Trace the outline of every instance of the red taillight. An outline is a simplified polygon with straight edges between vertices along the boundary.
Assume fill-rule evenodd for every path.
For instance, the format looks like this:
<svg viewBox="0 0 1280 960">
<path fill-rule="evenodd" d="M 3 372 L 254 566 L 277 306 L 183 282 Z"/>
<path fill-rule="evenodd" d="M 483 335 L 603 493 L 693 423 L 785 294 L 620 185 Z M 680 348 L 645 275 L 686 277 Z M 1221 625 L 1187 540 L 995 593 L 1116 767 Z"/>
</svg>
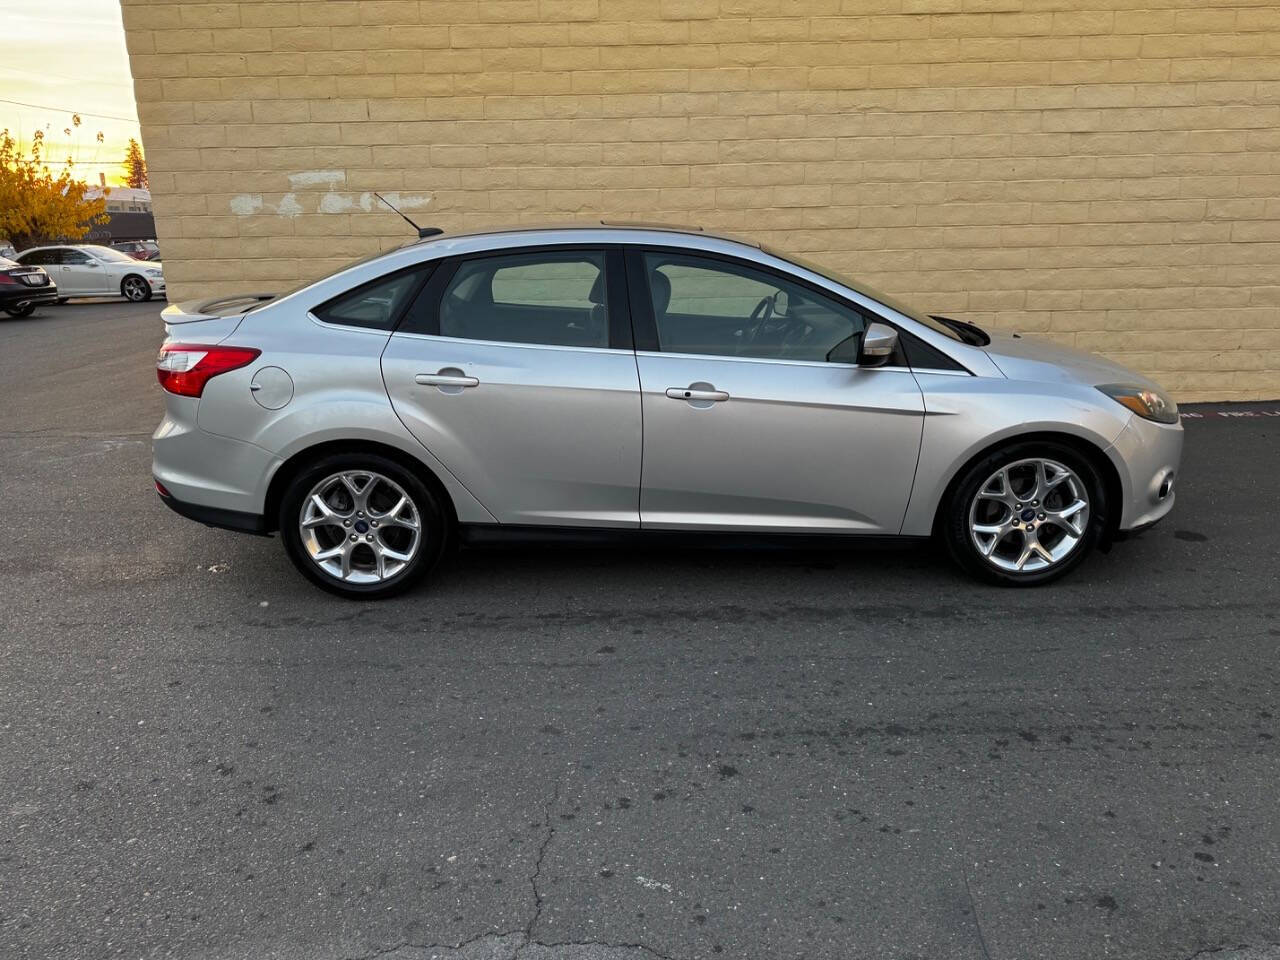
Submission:
<svg viewBox="0 0 1280 960">
<path fill-rule="evenodd" d="M 157 359 L 157 377 L 160 384 L 166 391 L 183 396 L 200 397 L 208 380 L 220 374 L 246 366 L 259 356 L 261 351 L 253 348 L 212 346 L 189 344 L 165 344 L 161 349 Z"/>
<path fill-rule="evenodd" d="M 17 284 L 20 282 L 17 277 L 5 272 L 0 272 L 0 284 Z"/>
</svg>

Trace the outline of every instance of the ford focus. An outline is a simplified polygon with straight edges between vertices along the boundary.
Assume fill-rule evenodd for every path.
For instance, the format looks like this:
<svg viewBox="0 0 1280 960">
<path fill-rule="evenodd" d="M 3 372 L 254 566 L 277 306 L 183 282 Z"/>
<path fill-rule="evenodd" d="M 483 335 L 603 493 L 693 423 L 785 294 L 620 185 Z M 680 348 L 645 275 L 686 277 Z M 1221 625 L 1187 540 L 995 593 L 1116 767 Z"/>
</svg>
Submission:
<svg viewBox="0 0 1280 960">
<path fill-rule="evenodd" d="M 936 538 L 966 571 L 1001 585 L 1045 584 L 1076 568 L 1095 547 L 1161 520 L 1173 506 L 1183 436 L 1175 404 L 1156 383 L 1106 359 L 1014 333 L 987 332 L 963 321 L 927 315 L 831 270 L 750 242 L 689 229 L 604 224 L 432 236 L 360 262 L 279 297 L 255 295 L 169 305 L 156 370 L 167 408 L 153 439 L 157 493 L 173 511 L 209 525 L 278 536 L 301 573 L 324 589 L 353 598 L 385 597 L 419 583 L 445 555 L 447 546 L 505 539 L 727 537 Z"/>
</svg>

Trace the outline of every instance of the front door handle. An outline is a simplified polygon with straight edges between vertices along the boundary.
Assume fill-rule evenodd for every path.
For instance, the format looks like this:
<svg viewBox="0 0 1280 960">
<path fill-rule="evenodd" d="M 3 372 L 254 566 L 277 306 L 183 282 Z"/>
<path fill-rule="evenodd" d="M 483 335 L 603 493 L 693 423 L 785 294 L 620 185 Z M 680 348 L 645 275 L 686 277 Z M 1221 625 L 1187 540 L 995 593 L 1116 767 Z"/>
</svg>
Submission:
<svg viewBox="0 0 1280 960">
<path fill-rule="evenodd" d="M 726 392 L 714 389 L 709 385 L 695 384 L 688 387 L 669 387 L 665 392 L 666 396 L 673 399 L 689 401 L 720 402 L 728 400 L 730 395 Z"/>
<path fill-rule="evenodd" d="M 420 385 L 429 386 L 465 388 L 478 386 L 479 382 L 478 378 L 464 375 L 447 374 L 442 372 L 438 374 L 419 374 L 415 376 L 415 382 Z"/>
</svg>

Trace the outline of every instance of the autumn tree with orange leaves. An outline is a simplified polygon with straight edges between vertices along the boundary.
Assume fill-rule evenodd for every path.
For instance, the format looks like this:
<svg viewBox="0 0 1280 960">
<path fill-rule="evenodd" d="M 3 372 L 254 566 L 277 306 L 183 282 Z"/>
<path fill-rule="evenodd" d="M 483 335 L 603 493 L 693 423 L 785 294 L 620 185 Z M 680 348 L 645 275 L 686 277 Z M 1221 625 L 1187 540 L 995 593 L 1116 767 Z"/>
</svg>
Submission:
<svg viewBox="0 0 1280 960">
<path fill-rule="evenodd" d="M 0 238 L 5 238 L 18 250 L 50 242 L 80 241 L 94 225 L 107 222 L 105 197 L 85 199 L 89 185 L 73 177 L 71 162 L 66 163 L 59 175 L 54 176 L 42 158 L 43 133 L 39 131 L 34 136 L 29 156 L 23 156 L 14 138 L 6 128 L 0 134 Z"/>
</svg>

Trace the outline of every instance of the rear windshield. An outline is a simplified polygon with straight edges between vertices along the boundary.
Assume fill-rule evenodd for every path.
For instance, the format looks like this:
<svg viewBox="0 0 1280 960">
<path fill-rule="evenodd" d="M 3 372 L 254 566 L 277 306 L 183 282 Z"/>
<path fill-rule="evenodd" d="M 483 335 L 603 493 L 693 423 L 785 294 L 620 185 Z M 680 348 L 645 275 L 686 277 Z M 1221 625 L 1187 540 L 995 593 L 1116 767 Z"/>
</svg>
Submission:
<svg viewBox="0 0 1280 960">
<path fill-rule="evenodd" d="M 292 287 L 269 298 L 271 300 L 279 300 L 292 295 L 330 277 L 380 258 L 400 247 L 376 252 L 347 263 L 320 276 L 308 279 Z M 269 299 L 263 299 L 248 306 L 242 311 L 247 313 L 265 304 Z"/>
</svg>

